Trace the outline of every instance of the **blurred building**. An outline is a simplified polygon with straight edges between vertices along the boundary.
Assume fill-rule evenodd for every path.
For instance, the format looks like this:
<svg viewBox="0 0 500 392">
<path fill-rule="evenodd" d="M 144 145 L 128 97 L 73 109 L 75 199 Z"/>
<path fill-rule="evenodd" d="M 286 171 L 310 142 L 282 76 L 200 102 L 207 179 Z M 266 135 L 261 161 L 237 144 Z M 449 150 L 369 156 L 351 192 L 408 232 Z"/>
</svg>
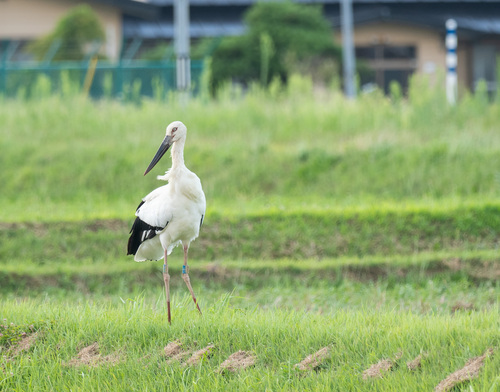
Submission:
<svg viewBox="0 0 500 392">
<path fill-rule="evenodd" d="M 354 0 L 353 14 L 355 27 L 354 38 L 357 58 L 366 62 L 374 70 L 373 81 L 387 91 L 390 80 L 396 80 L 406 87 L 409 75 L 415 72 L 429 74 L 432 78 L 438 71 L 444 74 L 446 53 L 445 42 L 445 21 L 452 17 L 457 23 L 458 44 L 457 49 L 458 64 L 457 69 L 459 85 L 473 89 L 478 81 L 482 79 L 486 81 L 491 91 L 496 89 L 497 67 L 497 57 L 500 53 L 500 1 L 413 1 L 409 0 L 389 1 Z M 335 29 L 340 31 L 340 18 L 332 12 L 330 18 Z"/>
<path fill-rule="evenodd" d="M 374 83 L 387 90 L 390 80 L 396 80 L 405 88 L 408 83 L 408 77 L 415 72 L 434 75 L 445 70 L 445 20 L 453 17 L 458 23 L 458 77 L 460 85 L 473 89 L 480 79 L 486 80 L 490 90 L 495 89 L 497 80 L 497 56 L 500 52 L 500 2 L 484 0 L 353 0 L 354 38 L 357 59 L 367 65 L 372 70 L 362 76 L 362 84 Z M 50 31 L 58 19 L 73 6 L 83 2 L 91 5 L 99 16 L 106 33 L 105 52 L 109 58 L 115 59 L 124 54 L 131 58 L 140 53 L 142 47 L 152 47 L 160 41 L 173 40 L 173 0 L 0 0 L 0 40 L 21 43 L 38 37 Z M 243 15 L 256 0 L 190 0 L 190 32 L 192 39 L 242 34 L 245 30 Z M 340 42 L 340 13 L 339 0 L 296 0 L 302 3 L 321 5 L 326 18 L 331 22 L 335 39 Z M 14 56 L 16 51 L 11 48 L 9 56 Z"/>
<path fill-rule="evenodd" d="M 122 45 L 123 35 L 123 21 L 127 14 L 147 18 L 155 17 L 155 12 L 147 12 L 151 10 L 156 11 L 155 7 L 150 7 L 146 4 L 130 0 L 103 1 L 99 0 L 94 1 L 64 0 L 0 0 L 0 40 L 10 45 L 7 51 L 10 60 L 25 60 L 22 49 L 25 43 L 41 37 L 53 31 L 56 24 L 68 11 L 76 5 L 84 3 L 89 4 L 97 15 L 106 34 L 106 42 L 102 52 L 111 59 L 118 59 Z"/>
</svg>

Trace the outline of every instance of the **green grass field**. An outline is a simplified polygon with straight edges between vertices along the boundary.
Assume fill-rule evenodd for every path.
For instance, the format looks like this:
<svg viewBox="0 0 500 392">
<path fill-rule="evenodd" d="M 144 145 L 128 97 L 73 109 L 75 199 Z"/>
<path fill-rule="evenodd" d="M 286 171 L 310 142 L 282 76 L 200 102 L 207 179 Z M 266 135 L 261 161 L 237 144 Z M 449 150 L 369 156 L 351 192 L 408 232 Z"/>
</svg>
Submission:
<svg viewBox="0 0 500 392">
<path fill-rule="evenodd" d="M 93 102 L 70 94 L 49 95 L 33 100 L 0 100 L 0 206 L 0 391 L 86 390 L 220 390 L 317 391 L 429 391 L 471 359 L 493 349 L 472 381 L 459 383 L 456 390 L 500 391 L 500 256 L 500 103 L 488 103 L 483 93 L 464 96 L 457 107 L 448 107 L 439 89 L 428 88 L 424 79 L 412 79 L 408 100 L 384 97 L 377 92 L 349 102 L 337 91 L 314 91 L 309 81 L 295 76 L 286 90 L 272 85 L 268 92 L 253 88 L 247 95 L 225 89 L 217 99 L 194 98 L 185 106 L 172 97 L 166 102 L 144 100 L 138 105 L 108 101 Z M 163 137 L 167 123 L 180 119 L 189 127 L 185 155 L 186 165 L 200 176 L 207 198 L 207 213 L 200 237 L 190 248 L 191 281 L 204 315 L 199 317 L 180 275 L 183 253 L 177 248 L 170 258 L 173 325 L 167 323 L 160 262 L 136 263 L 124 253 L 136 206 L 144 195 L 160 184 L 154 177 L 170 167 L 165 157 L 151 175 L 141 176 Z M 193 365 L 170 358 L 163 348 L 177 340 L 190 353 L 213 344 L 212 355 Z M 238 349 L 250 352 L 256 363 L 233 373 L 219 371 L 221 364 Z M 295 365 L 325 346 L 329 354 L 311 371 L 300 371 Z M 364 370 L 386 358 L 394 365 L 378 378 L 363 378 Z M 405 363 L 422 354 L 421 366 L 412 372 Z M 81 351 L 98 346 L 86 363 Z"/>
</svg>

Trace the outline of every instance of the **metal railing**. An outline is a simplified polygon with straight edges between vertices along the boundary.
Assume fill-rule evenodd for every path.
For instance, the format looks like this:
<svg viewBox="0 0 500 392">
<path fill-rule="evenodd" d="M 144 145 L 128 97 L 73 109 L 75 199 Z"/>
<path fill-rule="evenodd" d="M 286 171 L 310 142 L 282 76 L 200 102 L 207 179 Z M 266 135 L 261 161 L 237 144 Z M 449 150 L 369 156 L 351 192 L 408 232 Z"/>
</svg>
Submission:
<svg viewBox="0 0 500 392">
<path fill-rule="evenodd" d="M 157 61 L 123 60 L 116 63 L 101 61 L 35 62 L 6 61 L 0 58 L 0 95 L 11 97 L 20 97 L 31 98 L 41 94 L 77 91 L 84 91 L 84 85 L 87 84 L 85 92 L 94 98 L 117 98 L 125 100 L 133 100 L 145 96 L 153 97 L 159 99 L 163 98 L 171 91 L 176 89 L 176 66 L 175 61 Z M 203 61 L 192 60 L 191 65 L 191 84 L 193 93 L 197 93 L 200 89 L 201 75 L 203 71 Z"/>
</svg>

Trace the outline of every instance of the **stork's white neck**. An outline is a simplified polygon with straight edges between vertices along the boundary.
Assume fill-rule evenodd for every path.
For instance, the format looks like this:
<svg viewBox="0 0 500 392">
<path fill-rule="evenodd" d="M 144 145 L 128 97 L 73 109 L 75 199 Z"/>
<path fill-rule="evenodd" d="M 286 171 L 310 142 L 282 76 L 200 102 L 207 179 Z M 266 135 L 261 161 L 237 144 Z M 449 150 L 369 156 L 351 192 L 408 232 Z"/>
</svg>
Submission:
<svg viewBox="0 0 500 392">
<path fill-rule="evenodd" d="M 173 143 L 171 152 L 172 162 L 172 169 L 175 169 L 179 167 L 184 166 L 184 158 L 183 154 L 185 142 L 185 138 L 182 138 Z"/>
</svg>

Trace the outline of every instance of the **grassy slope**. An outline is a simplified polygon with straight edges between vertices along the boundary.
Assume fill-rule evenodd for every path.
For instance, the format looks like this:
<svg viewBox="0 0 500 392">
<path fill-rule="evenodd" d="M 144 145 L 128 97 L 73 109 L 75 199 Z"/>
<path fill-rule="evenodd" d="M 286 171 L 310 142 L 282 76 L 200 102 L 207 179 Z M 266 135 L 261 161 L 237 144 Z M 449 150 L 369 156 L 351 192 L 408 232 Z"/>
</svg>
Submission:
<svg viewBox="0 0 500 392">
<path fill-rule="evenodd" d="M 500 105 L 483 105 L 480 98 L 468 99 L 454 111 L 422 87 L 414 87 L 416 98 L 409 104 L 402 102 L 395 104 L 377 94 L 362 97 L 356 103 L 347 101 L 334 92 L 313 100 L 306 86 L 297 86 L 287 95 L 275 97 L 256 92 L 240 99 L 222 98 L 218 101 L 194 100 L 184 109 L 174 101 L 166 103 L 146 101 L 139 107 L 104 101 L 96 104 L 73 97 L 48 97 L 42 101 L 23 102 L 5 101 L 0 106 L 1 139 L 0 176 L 2 187 L 0 221 L 54 221 L 113 217 L 127 219 L 142 196 L 158 185 L 155 176 L 169 167 L 168 160 L 163 161 L 155 172 L 144 178 L 142 174 L 160 142 L 166 125 L 174 119 L 183 119 L 189 128 L 185 162 L 202 178 L 210 212 L 240 211 L 244 213 L 275 208 L 341 208 L 349 206 L 438 202 L 458 204 L 471 201 L 498 200 L 498 177 L 500 137 L 496 130 Z"/>
</svg>

